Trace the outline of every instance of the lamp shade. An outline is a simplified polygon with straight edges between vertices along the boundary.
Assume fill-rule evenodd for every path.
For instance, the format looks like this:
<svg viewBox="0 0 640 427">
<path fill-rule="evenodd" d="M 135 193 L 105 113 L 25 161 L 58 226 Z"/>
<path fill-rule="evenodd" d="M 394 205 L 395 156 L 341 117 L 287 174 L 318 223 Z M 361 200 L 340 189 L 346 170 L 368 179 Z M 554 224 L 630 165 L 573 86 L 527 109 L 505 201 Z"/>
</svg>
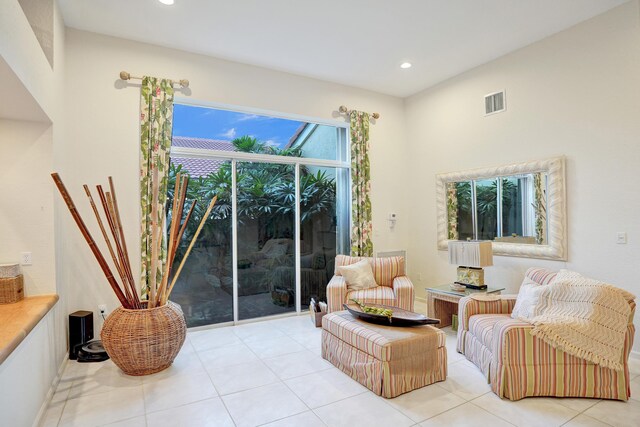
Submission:
<svg viewBox="0 0 640 427">
<path fill-rule="evenodd" d="M 448 245 L 449 263 L 454 265 L 478 268 L 480 268 L 493 265 L 493 260 L 492 245 L 491 241 L 449 241 Z"/>
</svg>

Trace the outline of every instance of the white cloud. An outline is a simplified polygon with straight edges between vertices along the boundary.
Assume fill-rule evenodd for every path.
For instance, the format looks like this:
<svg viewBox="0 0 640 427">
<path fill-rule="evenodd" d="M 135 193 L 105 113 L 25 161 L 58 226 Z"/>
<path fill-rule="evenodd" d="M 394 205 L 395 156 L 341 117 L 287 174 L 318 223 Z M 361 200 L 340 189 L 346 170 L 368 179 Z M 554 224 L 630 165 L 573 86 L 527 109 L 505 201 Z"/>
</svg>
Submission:
<svg viewBox="0 0 640 427">
<path fill-rule="evenodd" d="M 232 128 L 227 131 L 219 135 L 221 136 L 230 139 L 234 139 L 236 136 L 236 132 L 235 128 Z"/>
<path fill-rule="evenodd" d="M 260 116 L 253 114 L 246 114 L 242 115 L 235 121 L 240 122 L 251 120 L 256 120 L 260 118 Z"/>
<path fill-rule="evenodd" d="M 253 114 L 244 114 L 242 115 L 236 119 L 236 122 L 251 121 L 256 121 L 260 120 L 261 121 L 270 120 L 274 119 L 272 117 L 264 116 Z"/>
<path fill-rule="evenodd" d="M 279 144 L 277 140 L 278 138 L 276 137 L 274 137 L 265 141 L 264 142 L 265 145 L 270 146 L 279 146 Z"/>
</svg>

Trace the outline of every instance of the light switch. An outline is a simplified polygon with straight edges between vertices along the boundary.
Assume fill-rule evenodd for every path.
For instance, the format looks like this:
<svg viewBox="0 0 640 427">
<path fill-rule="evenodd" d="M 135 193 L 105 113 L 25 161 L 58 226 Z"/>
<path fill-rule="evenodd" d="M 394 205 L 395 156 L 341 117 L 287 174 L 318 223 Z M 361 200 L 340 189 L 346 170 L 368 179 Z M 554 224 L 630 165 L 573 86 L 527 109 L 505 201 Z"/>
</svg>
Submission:
<svg viewBox="0 0 640 427">
<path fill-rule="evenodd" d="M 626 244 L 627 242 L 627 233 L 625 232 L 617 232 L 616 238 L 618 239 L 616 240 L 617 244 Z"/>
</svg>

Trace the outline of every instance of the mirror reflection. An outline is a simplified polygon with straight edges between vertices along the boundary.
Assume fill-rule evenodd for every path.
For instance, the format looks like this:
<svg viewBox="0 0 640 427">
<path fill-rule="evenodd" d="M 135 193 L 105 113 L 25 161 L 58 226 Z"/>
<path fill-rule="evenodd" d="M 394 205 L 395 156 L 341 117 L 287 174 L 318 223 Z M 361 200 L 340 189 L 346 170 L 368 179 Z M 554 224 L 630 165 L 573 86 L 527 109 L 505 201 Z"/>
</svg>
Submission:
<svg viewBox="0 0 640 427">
<path fill-rule="evenodd" d="M 447 183 L 447 207 L 448 239 L 457 240 L 493 240 L 497 242 L 546 245 L 548 240 L 547 231 L 546 198 L 548 182 L 548 175 L 543 172 L 532 173 Z"/>
</svg>

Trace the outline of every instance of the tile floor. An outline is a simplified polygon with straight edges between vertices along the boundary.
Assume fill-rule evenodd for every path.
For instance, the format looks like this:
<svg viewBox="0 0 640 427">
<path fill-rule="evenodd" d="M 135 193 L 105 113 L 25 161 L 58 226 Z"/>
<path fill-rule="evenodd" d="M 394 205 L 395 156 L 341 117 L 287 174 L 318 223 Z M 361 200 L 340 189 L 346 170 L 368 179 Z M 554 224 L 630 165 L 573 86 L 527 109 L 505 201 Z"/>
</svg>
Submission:
<svg viewBox="0 0 640 427">
<path fill-rule="evenodd" d="M 499 399 L 493 394 L 478 370 L 455 350 L 456 336 L 448 330 L 449 375 L 447 380 L 389 400 L 376 396 L 320 357 L 320 330 L 313 327 L 308 316 L 304 315 L 237 326 L 190 332 L 183 348 L 172 367 L 160 373 L 142 378 L 124 376 L 110 361 L 92 364 L 68 363 L 56 392 L 42 422 L 42 426 L 109 426 L 113 427 L 208 426 L 302 426 L 306 427 L 325 426 L 514 426 L 640 426 L 640 400 L 631 400 L 627 403 L 589 399 L 530 398 L 515 402 Z M 631 360 L 633 399 L 640 398 L 640 360 Z"/>
</svg>

